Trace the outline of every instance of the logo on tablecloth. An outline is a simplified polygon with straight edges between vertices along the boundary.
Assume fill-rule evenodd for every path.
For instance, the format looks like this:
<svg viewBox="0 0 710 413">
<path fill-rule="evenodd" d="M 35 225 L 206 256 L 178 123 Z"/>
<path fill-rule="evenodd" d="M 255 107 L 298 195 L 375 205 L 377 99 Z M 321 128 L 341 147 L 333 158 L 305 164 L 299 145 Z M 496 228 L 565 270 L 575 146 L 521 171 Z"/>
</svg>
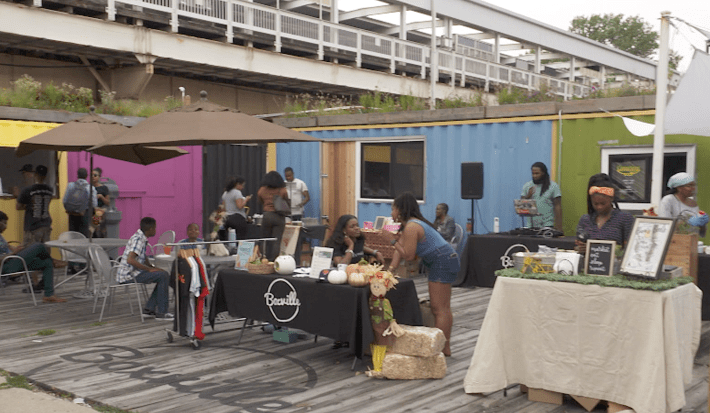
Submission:
<svg viewBox="0 0 710 413">
<path fill-rule="evenodd" d="M 276 321 L 284 323 L 292 321 L 297 315 L 299 311 L 301 303 L 297 296 L 296 288 L 288 281 L 282 278 L 278 278 L 271 282 L 264 296 L 266 304 Z"/>
</svg>

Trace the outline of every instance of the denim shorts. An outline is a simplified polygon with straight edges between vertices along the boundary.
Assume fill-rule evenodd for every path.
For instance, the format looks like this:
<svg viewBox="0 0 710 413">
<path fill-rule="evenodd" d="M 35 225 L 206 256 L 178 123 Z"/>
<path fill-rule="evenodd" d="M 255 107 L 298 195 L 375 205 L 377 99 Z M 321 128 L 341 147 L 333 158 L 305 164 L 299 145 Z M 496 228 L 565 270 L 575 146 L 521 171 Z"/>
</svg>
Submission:
<svg viewBox="0 0 710 413">
<path fill-rule="evenodd" d="M 453 249 L 450 245 L 445 245 L 435 250 L 433 257 L 428 260 L 424 260 L 424 264 L 429 268 L 428 282 L 437 282 L 451 284 L 456 280 L 460 267 L 460 262 L 458 254 Z"/>
</svg>

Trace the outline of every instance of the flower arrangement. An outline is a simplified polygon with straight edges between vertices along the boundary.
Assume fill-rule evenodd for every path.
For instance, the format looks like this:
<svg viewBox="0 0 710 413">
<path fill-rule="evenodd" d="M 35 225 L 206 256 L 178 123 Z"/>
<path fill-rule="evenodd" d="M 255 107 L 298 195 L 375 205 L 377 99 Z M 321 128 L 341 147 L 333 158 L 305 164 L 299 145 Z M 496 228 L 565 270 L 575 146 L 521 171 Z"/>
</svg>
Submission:
<svg viewBox="0 0 710 413">
<path fill-rule="evenodd" d="M 208 220 L 214 224 L 213 229 L 210 235 L 211 239 L 215 241 L 218 237 L 218 234 L 217 234 L 221 227 L 223 227 L 225 223 L 226 213 L 225 209 L 223 204 L 220 204 L 216 210 L 212 212 L 208 218 Z"/>
</svg>

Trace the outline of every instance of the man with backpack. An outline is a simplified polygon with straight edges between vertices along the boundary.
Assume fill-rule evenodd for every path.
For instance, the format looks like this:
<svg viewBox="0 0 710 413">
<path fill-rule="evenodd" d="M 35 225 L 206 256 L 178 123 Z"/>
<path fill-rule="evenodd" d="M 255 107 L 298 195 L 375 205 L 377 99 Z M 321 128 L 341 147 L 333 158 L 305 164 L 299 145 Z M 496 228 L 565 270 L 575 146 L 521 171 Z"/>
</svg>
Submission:
<svg viewBox="0 0 710 413">
<path fill-rule="evenodd" d="M 88 173 L 85 168 L 79 168 L 77 172 L 77 181 L 68 184 L 63 200 L 64 207 L 68 215 L 69 221 L 69 230 L 79 232 L 85 235 L 87 238 L 90 237 L 89 222 L 92 216 L 93 208 L 97 207 L 97 194 L 95 188 L 87 182 Z"/>
</svg>

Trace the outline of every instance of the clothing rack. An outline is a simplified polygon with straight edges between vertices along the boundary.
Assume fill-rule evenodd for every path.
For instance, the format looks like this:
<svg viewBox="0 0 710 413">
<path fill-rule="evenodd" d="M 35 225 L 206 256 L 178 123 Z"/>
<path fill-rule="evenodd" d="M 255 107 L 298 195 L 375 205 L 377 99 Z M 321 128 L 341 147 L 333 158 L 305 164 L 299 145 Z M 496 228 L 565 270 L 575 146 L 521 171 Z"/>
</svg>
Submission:
<svg viewBox="0 0 710 413">
<path fill-rule="evenodd" d="M 171 344 L 174 340 L 174 333 L 180 334 L 180 295 L 179 270 L 179 258 L 186 259 L 193 257 L 200 258 L 200 254 L 199 249 L 193 248 L 189 249 L 178 249 L 176 255 L 173 265 L 173 270 L 175 274 L 175 283 L 174 287 L 175 301 L 175 320 L 173 329 L 166 328 L 167 342 Z M 165 245 L 171 247 L 178 247 L 186 245 L 194 246 L 218 244 L 237 243 L 244 241 L 262 242 L 271 241 L 276 241 L 278 238 L 258 238 L 256 239 L 217 241 L 203 241 L 176 243 L 166 243 Z M 202 339 L 193 335 L 184 337 L 189 340 L 194 350 L 200 349 Z M 211 291 L 207 274 L 204 275 L 207 282 L 208 296 Z M 202 265 L 206 265 L 200 260 Z"/>
</svg>

